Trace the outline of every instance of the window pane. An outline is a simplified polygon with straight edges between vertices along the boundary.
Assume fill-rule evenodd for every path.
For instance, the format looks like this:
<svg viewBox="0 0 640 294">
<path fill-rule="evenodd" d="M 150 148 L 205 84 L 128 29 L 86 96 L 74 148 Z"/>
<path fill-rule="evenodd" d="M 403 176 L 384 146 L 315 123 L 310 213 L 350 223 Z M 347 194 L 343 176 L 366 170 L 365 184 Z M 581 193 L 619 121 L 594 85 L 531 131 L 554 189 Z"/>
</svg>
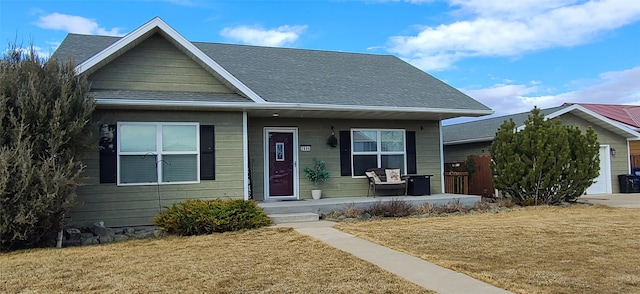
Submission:
<svg viewBox="0 0 640 294">
<path fill-rule="evenodd" d="M 196 151 L 196 125 L 162 125 L 162 151 Z"/>
<path fill-rule="evenodd" d="M 163 170 L 162 181 L 165 182 L 188 182 L 197 180 L 197 155 L 164 155 L 162 162 L 162 172 Z"/>
<path fill-rule="evenodd" d="M 157 182 L 156 159 L 155 155 L 148 155 L 144 156 L 140 155 L 131 155 L 129 156 L 120 156 L 120 179 L 121 183 L 153 183 Z"/>
<path fill-rule="evenodd" d="M 376 168 L 378 167 L 377 160 L 377 155 L 355 155 L 353 156 L 354 172 L 353 176 L 361 176 L 365 175 L 365 171 L 370 168 Z"/>
<path fill-rule="evenodd" d="M 404 169 L 404 155 L 382 155 L 381 158 L 381 168 L 398 168 L 401 170 L 401 174 L 405 174 Z"/>
<path fill-rule="evenodd" d="M 353 131 L 353 152 L 369 152 L 373 151 L 373 152 L 377 151 L 377 131 Z"/>
<path fill-rule="evenodd" d="M 120 151 L 125 152 L 156 152 L 156 125 L 133 124 L 131 125 L 120 125 Z"/>
<path fill-rule="evenodd" d="M 381 147 L 382 151 L 397 151 L 401 152 L 404 151 L 404 131 L 381 131 Z"/>
</svg>

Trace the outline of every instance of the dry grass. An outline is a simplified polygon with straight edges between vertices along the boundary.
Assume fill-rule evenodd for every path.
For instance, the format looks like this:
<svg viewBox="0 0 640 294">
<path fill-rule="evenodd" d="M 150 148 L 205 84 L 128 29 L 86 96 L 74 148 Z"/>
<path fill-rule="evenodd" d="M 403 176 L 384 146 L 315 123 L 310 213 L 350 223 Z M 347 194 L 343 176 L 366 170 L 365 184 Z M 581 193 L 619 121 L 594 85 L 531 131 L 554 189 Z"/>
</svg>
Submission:
<svg viewBox="0 0 640 294">
<path fill-rule="evenodd" d="M 58 249 L 39 249 L 0 254 L 0 293 L 84 293 L 88 292 L 109 293 L 322 293 L 433 293 L 368 263 L 311 238 L 297 233 L 291 229 L 266 228 L 240 233 L 229 233 L 188 237 L 173 237 L 151 240 L 138 240 L 107 245 Z"/>
<path fill-rule="evenodd" d="M 492 214 L 480 214 L 433 218 L 411 218 L 338 224 L 337 228 L 347 232 L 458 271 L 503 288 L 520 293 L 640 293 L 640 210 L 577 205 L 569 207 L 533 207 Z"/>
</svg>

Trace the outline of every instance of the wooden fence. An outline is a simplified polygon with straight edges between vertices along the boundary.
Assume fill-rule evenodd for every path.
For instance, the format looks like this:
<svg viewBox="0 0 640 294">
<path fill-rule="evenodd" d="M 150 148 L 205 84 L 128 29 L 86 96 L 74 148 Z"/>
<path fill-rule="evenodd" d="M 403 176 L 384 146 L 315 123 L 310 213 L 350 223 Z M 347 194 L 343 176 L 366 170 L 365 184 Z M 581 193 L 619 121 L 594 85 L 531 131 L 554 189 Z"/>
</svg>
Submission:
<svg viewBox="0 0 640 294">
<path fill-rule="evenodd" d="M 640 155 L 632 155 L 630 156 L 631 166 L 633 168 L 640 168 Z"/>
<path fill-rule="evenodd" d="M 456 194 L 468 194 L 468 172 L 444 172 L 445 180 L 445 193 Z"/>
</svg>

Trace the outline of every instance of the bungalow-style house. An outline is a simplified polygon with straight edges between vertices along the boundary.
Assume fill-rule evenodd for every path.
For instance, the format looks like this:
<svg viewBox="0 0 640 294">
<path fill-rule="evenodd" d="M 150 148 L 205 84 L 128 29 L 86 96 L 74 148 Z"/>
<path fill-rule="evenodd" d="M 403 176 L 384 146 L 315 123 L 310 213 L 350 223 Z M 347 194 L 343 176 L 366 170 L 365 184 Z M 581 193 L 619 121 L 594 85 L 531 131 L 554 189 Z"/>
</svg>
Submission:
<svg viewBox="0 0 640 294">
<path fill-rule="evenodd" d="M 599 194 L 618 193 L 620 189 L 617 175 L 624 174 L 629 174 L 631 170 L 631 163 L 630 159 L 631 147 L 640 142 L 640 133 L 632 126 L 626 123 L 622 115 L 616 114 L 610 110 L 624 107 L 620 105 L 566 103 L 560 106 L 541 110 L 547 119 L 560 118 L 563 123 L 577 126 L 584 130 L 589 127 L 593 128 L 597 134 L 600 145 L 600 174 L 595 183 L 587 189 L 586 194 Z M 499 127 L 507 120 L 513 119 L 517 127 L 522 127 L 530 112 L 516 114 L 445 126 L 442 128 L 443 135 L 445 166 L 457 165 L 466 160 L 470 156 L 474 157 L 480 164 L 476 164 L 476 170 L 471 176 L 471 185 L 470 194 L 493 193 L 493 184 L 491 180 L 491 173 L 488 166 L 489 160 L 484 160 L 490 157 L 489 148 Z"/>
<path fill-rule="evenodd" d="M 442 175 L 441 120 L 462 116 L 478 116 L 491 114 L 492 110 L 441 81 L 393 56 L 196 42 L 190 42 L 159 18 L 154 18 L 123 37 L 69 34 L 52 56 L 61 61 L 74 59 L 78 73 L 88 77 L 96 104 L 94 116 L 96 149 L 87 155 L 86 184 L 78 190 L 79 205 L 71 215 L 77 224 L 103 221 L 108 226 L 148 225 L 161 207 L 190 198 L 230 198 L 264 200 L 294 200 L 311 198 L 312 183 L 306 179 L 302 170 L 313 165 L 313 159 L 324 160 L 332 176 L 322 187 L 324 197 L 350 197 L 366 195 L 368 184 L 364 169 L 375 167 L 399 168 L 403 174 Z M 432 193 L 442 193 L 442 176 L 431 178 Z"/>
</svg>

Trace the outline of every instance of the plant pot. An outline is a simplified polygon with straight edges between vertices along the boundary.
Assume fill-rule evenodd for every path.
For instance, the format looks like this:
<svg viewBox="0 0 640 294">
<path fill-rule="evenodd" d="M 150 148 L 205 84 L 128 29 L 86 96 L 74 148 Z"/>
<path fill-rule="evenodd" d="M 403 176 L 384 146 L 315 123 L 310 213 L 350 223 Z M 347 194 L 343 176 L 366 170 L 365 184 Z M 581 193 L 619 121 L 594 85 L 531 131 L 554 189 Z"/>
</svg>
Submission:
<svg viewBox="0 0 640 294">
<path fill-rule="evenodd" d="M 312 196 L 313 199 L 316 200 L 321 198 L 321 190 L 319 189 L 313 189 L 315 190 L 311 190 Z"/>
</svg>

